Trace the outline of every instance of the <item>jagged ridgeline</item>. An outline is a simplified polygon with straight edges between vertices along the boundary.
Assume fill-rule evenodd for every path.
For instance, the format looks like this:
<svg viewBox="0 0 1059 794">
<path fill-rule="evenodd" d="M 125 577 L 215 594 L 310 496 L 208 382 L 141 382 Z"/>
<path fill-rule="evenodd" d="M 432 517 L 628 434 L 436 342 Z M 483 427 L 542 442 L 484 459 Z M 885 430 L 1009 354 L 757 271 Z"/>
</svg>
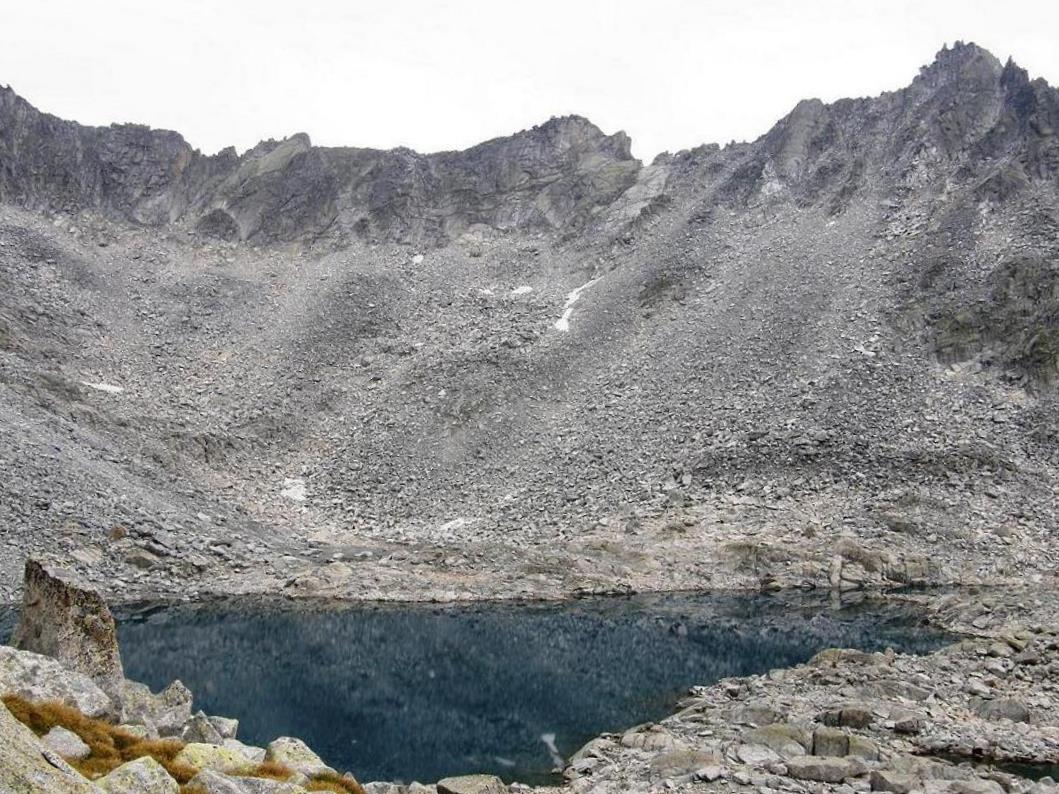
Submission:
<svg viewBox="0 0 1059 794">
<path fill-rule="evenodd" d="M 571 593 L 663 587 L 926 584 L 1020 580 L 1054 571 L 1055 483 L 1059 474 L 1055 387 L 1059 366 L 1059 92 L 973 44 L 945 48 L 905 88 L 870 98 L 803 102 L 757 141 L 664 154 L 646 166 L 631 156 L 629 139 L 570 116 L 457 153 L 313 147 L 305 134 L 207 157 L 175 134 L 131 125 L 89 128 L 41 113 L 8 88 L 0 93 L 0 486 L 0 587 L 15 589 L 23 552 L 54 551 L 123 596 L 214 588 L 414 598 Z M 689 101 L 709 101 L 706 83 Z"/>
</svg>

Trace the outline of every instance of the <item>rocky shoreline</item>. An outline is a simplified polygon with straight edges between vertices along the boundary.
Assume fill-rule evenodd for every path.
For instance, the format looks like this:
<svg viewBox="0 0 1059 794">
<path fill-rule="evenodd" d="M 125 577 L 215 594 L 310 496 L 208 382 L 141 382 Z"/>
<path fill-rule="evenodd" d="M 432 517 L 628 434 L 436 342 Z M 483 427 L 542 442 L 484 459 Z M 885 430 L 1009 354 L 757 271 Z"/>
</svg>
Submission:
<svg viewBox="0 0 1059 794">
<path fill-rule="evenodd" d="M 964 638 L 925 656 L 838 650 L 823 651 L 804 665 L 694 688 L 676 713 L 658 722 L 595 738 L 567 761 L 561 791 L 576 794 L 594 792 L 747 791 L 801 794 L 926 791 L 935 794 L 1042 794 L 1055 790 L 1051 774 L 1059 760 L 1059 598 L 1055 590 L 1023 587 L 892 593 L 883 597 L 914 601 L 923 607 L 928 620 Z M 184 790 L 229 794 L 308 791 L 309 772 L 333 772 L 300 740 L 282 736 L 265 748 L 245 745 L 236 738 L 238 721 L 193 711 L 191 694 L 177 681 L 159 695 L 123 678 L 114 666 L 116 641 L 104 602 L 76 585 L 66 573 L 31 561 L 27 566 L 26 603 L 32 605 L 16 636 L 23 645 L 43 647 L 51 656 L 0 646 L 0 691 L 31 701 L 61 701 L 91 718 L 104 718 L 149 738 L 173 737 L 183 743 L 180 759 L 199 768 Z M 0 780 L 17 791 L 175 792 L 179 788 L 162 767 L 142 758 L 121 766 L 91 786 L 67 765 L 84 751 L 77 736 L 58 728 L 39 738 L 0 714 L 7 739 Z M 367 794 L 527 794 L 531 787 L 478 774 L 429 784 L 365 783 Z M 282 763 L 299 775 L 280 782 L 239 776 L 259 763 Z M 16 778 L 29 780 L 34 774 L 56 779 L 46 788 L 19 788 Z M 33 626 L 60 627 L 43 640 Z M 95 631 L 80 635 L 75 627 L 88 625 Z"/>
</svg>

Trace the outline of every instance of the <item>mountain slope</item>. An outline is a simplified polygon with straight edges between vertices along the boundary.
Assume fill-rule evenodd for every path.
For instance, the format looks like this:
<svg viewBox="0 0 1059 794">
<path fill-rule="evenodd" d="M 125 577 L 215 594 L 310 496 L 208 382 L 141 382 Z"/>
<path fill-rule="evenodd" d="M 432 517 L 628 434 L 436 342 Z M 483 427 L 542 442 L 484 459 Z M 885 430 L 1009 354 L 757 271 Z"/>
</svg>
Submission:
<svg viewBox="0 0 1059 794">
<path fill-rule="evenodd" d="M 1059 93 L 972 44 L 943 50 L 907 88 L 870 99 L 802 103 L 757 142 L 668 154 L 647 167 L 631 159 L 624 135 L 605 136 L 583 119 L 563 119 L 462 152 L 436 155 L 311 147 L 303 136 L 209 159 L 190 151 L 177 136 L 134 128 L 87 129 L 38 114 L 9 93 L 3 101 L 0 155 L 0 384 L 4 397 L 0 455 L 9 469 L 0 515 L 9 555 L 0 559 L 11 587 L 22 550 L 48 548 L 76 558 L 123 595 L 203 587 L 416 598 L 533 595 L 627 588 L 985 582 L 1055 576 L 1056 491 L 1059 451 L 1055 406 L 1059 177 Z"/>
</svg>

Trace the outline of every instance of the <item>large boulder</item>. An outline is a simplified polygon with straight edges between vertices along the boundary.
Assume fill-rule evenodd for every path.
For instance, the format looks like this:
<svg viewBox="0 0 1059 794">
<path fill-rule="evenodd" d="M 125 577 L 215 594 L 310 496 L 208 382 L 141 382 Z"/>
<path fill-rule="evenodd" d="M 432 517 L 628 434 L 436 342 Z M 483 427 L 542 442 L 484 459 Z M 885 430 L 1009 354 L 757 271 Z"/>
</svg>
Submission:
<svg viewBox="0 0 1059 794">
<path fill-rule="evenodd" d="M 7 794 L 38 794 L 42 792 L 53 794 L 99 794 L 85 779 L 66 764 L 55 752 L 44 747 L 29 729 L 16 720 L 4 706 L 0 705 L 0 792 Z"/>
<path fill-rule="evenodd" d="M 123 764 L 95 782 L 96 786 L 109 794 L 179 794 L 180 786 L 155 759 L 146 756 Z"/>
<path fill-rule="evenodd" d="M 116 692 L 124 678 L 114 619 L 103 597 L 97 591 L 81 586 L 60 569 L 47 567 L 38 560 L 29 559 L 25 566 L 21 620 L 12 638 L 12 644 L 19 649 L 31 651 L 57 659 L 68 669 L 85 674 L 108 692 Z"/>
<path fill-rule="evenodd" d="M 116 709 L 110 697 L 86 675 L 68 670 L 55 659 L 27 651 L 21 651 L 5 646 L 0 646 L 0 695 L 14 694 L 33 701 L 57 701 L 74 708 L 89 717 L 97 718 L 114 714 Z"/>
</svg>

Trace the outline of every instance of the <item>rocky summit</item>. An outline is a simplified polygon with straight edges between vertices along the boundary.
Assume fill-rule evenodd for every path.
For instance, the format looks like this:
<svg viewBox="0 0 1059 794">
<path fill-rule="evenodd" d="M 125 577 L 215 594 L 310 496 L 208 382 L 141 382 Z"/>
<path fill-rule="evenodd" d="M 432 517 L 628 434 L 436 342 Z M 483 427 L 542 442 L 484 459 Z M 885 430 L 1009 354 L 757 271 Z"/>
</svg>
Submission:
<svg viewBox="0 0 1059 794">
<path fill-rule="evenodd" d="M 670 790 L 988 794 L 1050 792 L 1059 757 L 1059 484 L 1059 90 L 971 43 L 942 50 L 905 88 L 870 98 L 802 102 L 758 140 L 663 154 L 647 165 L 632 157 L 629 138 L 572 115 L 455 153 L 317 147 L 303 134 L 204 156 L 176 133 L 127 124 L 91 128 L 41 112 L 10 88 L 0 88 L 0 601 L 24 602 L 14 648 L 0 648 L 0 726 L 0 787 L 20 791 L 367 791 L 371 794 L 493 794 L 510 790 L 493 776 L 450 777 L 430 786 L 359 782 L 332 769 L 297 737 L 280 737 L 263 749 L 238 742 L 235 720 L 192 711 L 192 694 L 177 681 L 159 694 L 125 678 L 106 601 L 253 593 L 401 600 L 528 598 L 698 588 L 886 593 L 921 602 L 933 621 L 964 639 L 925 657 L 829 650 L 805 666 L 698 688 L 671 719 L 598 737 L 562 766 L 568 793 Z"/>
</svg>

